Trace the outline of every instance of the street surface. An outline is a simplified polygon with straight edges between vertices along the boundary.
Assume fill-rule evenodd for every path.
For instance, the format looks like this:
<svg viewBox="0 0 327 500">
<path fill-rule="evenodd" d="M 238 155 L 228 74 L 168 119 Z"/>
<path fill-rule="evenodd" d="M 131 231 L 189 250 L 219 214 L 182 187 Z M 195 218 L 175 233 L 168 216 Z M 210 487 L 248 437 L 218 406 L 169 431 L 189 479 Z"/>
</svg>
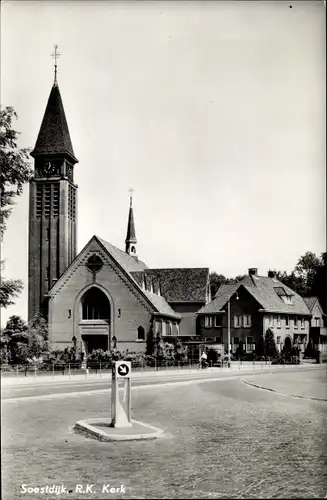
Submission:
<svg viewBox="0 0 327 500">
<path fill-rule="evenodd" d="M 132 402 L 132 418 L 164 429 L 165 437 L 159 440 L 117 443 L 104 443 L 73 433 L 73 426 L 77 420 L 99 417 L 109 417 L 110 399 L 110 377 L 73 378 L 64 381 L 44 379 L 4 382 L 2 390 L 2 438 L 3 500 L 30 499 L 41 498 L 40 494 L 24 492 L 27 487 L 38 488 L 54 485 L 67 489 L 60 495 L 45 494 L 43 498 L 97 499 L 118 498 L 324 498 L 327 491 L 327 428 L 326 424 L 327 402 L 305 399 L 311 396 L 322 395 L 327 372 L 325 366 L 270 368 L 254 371 L 249 369 L 229 371 L 216 369 L 187 373 L 175 372 L 134 376 Z M 246 385 L 247 381 L 273 389 L 269 391 Z M 287 394 L 302 393 L 302 399 L 272 391 L 281 389 Z M 105 487 L 109 484 L 116 488 L 116 494 L 109 494 Z M 83 494 L 76 490 L 78 485 L 85 489 Z"/>
</svg>

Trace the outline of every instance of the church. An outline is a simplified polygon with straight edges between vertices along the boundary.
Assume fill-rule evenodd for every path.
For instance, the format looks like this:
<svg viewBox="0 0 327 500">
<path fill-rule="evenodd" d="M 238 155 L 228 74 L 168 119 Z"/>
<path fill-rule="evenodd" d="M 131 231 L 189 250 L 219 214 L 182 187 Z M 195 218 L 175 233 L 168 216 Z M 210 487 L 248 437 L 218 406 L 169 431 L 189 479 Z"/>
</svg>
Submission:
<svg viewBox="0 0 327 500">
<path fill-rule="evenodd" d="M 77 254 L 77 225 L 78 215 L 77 194 L 78 188 L 74 181 L 74 171 L 78 163 L 74 152 L 57 79 L 55 65 L 55 77 L 34 149 L 31 154 L 34 160 L 34 175 L 30 182 L 29 201 L 29 264 L 28 287 L 28 316 L 30 320 L 40 311 L 48 318 L 50 349 L 65 349 L 76 345 L 78 352 L 88 354 L 95 349 L 107 350 L 115 348 L 121 351 L 145 352 L 147 335 L 151 332 L 155 335 L 159 332 L 164 338 L 179 337 L 190 341 L 197 333 L 197 311 L 211 300 L 209 268 L 180 268 L 150 269 L 138 256 L 132 197 L 130 199 L 125 246 L 122 250 L 94 235 L 82 250 Z"/>
</svg>

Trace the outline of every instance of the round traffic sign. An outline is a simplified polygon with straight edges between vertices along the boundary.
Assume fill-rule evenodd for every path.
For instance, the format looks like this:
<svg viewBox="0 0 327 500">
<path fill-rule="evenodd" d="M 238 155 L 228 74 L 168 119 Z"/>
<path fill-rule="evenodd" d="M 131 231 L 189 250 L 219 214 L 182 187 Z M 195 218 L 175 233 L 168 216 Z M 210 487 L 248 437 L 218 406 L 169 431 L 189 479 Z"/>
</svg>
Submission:
<svg viewBox="0 0 327 500">
<path fill-rule="evenodd" d="M 117 371 L 120 376 L 127 376 L 129 372 L 129 366 L 125 364 L 121 364 L 117 367 Z"/>
</svg>

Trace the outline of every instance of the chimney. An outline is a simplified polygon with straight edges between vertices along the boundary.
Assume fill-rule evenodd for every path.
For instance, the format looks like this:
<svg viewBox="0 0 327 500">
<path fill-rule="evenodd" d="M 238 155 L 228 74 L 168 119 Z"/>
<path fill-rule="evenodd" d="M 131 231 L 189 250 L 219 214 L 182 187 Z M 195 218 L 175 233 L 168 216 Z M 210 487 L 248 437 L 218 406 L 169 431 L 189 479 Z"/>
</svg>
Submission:
<svg viewBox="0 0 327 500">
<path fill-rule="evenodd" d="M 271 278 L 275 278 L 276 274 L 276 272 L 271 270 L 269 270 L 268 273 L 268 277 Z"/>
<path fill-rule="evenodd" d="M 258 269 L 256 268 L 249 268 L 248 271 L 249 276 L 254 275 L 252 276 L 257 276 L 258 272 Z"/>
</svg>

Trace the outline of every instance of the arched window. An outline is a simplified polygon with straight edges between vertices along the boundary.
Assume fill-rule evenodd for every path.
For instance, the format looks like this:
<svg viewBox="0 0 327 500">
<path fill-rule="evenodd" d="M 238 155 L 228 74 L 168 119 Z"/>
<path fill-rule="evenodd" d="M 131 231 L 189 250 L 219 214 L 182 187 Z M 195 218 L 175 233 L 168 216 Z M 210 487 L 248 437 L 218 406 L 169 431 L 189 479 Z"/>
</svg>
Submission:
<svg viewBox="0 0 327 500">
<path fill-rule="evenodd" d="M 131 253 L 135 253 L 136 251 L 135 247 L 133 245 L 131 248 Z"/>
<path fill-rule="evenodd" d="M 110 305 L 107 297 L 101 290 L 96 287 L 91 287 L 85 294 L 82 299 L 82 320 L 109 320 L 110 314 Z"/>
<path fill-rule="evenodd" d="M 137 330 L 137 340 L 141 340 L 144 341 L 145 339 L 145 331 L 143 327 L 141 326 L 139 326 Z"/>
</svg>

